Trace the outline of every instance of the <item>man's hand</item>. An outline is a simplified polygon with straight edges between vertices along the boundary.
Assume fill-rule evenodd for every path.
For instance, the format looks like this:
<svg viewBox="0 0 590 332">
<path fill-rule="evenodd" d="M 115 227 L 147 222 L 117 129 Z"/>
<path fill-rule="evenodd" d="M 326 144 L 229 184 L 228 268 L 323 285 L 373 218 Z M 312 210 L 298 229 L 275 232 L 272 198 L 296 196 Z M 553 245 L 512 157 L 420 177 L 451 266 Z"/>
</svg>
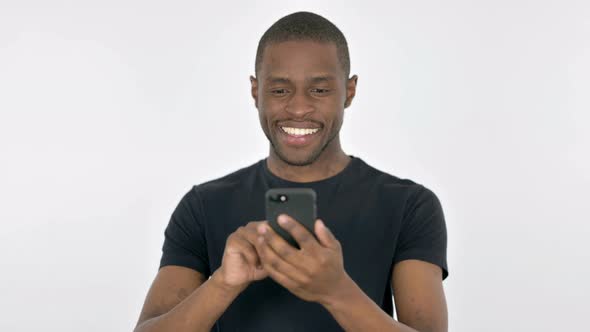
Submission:
<svg viewBox="0 0 590 332">
<path fill-rule="evenodd" d="M 286 288 L 295 295 L 304 300 L 322 303 L 326 303 L 336 296 L 349 279 L 343 267 L 343 257 L 340 243 L 319 218 L 315 221 L 314 229 L 319 241 L 304 227 L 299 222 L 284 214 L 279 216 L 278 221 L 279 225 L 289 232 L 299 245 L 301 249 L 297 249 L 288 243 L 269 226 L 266 221 L 256 226 L 259 236 L 256 242 L 256 250 L 263 266 L 272 279 Z"/>
<path fill-rule="evenodd" d="M 262 267 L 255 246 L 257 235 L 256 228 L 265 221 L 252 221 L 245 226 L 241 226 L 227 238 L 221 266 L 215 273 L 219 273 L 220 280 L 224 286 L 235 288 L 244 289 L 253 281 L 266 278 L 268 274 Z"/>
</svg>

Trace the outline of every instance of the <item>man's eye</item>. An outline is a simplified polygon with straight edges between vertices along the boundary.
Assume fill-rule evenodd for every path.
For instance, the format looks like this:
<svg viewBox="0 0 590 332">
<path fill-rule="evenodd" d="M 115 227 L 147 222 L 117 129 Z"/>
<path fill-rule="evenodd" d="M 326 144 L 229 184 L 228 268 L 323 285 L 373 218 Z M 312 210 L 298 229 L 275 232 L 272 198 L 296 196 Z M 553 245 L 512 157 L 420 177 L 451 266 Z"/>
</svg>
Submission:
<svg viewBox="0 0 590 332">
<path fill-rule="evenodd" d="M 275 90 L 271 90 L 271 93 L 276 95 L 280 95 L 286 93 L 286 89 L 273 89 Z"/>
<path fill-rule="evenodd" d="M 327 89 L 317 88 L 316 89 L 312 89 L 312 92 L 321 94 L 326 93 L 330 90 Z"/>
</svg>

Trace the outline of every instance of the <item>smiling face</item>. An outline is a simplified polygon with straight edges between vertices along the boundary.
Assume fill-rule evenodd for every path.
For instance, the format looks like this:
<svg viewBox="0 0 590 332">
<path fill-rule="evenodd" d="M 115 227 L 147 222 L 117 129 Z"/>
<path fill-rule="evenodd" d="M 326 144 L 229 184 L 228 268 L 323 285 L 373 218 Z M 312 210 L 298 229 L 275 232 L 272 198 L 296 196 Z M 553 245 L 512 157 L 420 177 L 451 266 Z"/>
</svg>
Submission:
<svg viewBox="0 0 590 332">
<path fill-rule="evenodd" d="M 252 94 L 258 109 L 261 126 L 271 145 L 271 152 L 288 165 L 303 166 L 311 164 L 321 156 L 329 159 L 332 154 L 336 155 L 340 151 L 339 132 L 342 125 L 344 109 L 350 104 L 355 92 L 356 76 L 347 79 L 338 58 L 336 45 L 332 43 L 321 43 L 313 41 L 286 41 L 266 46 L 260 66 L 258 78 L 251 77 Z"/>
</svg>

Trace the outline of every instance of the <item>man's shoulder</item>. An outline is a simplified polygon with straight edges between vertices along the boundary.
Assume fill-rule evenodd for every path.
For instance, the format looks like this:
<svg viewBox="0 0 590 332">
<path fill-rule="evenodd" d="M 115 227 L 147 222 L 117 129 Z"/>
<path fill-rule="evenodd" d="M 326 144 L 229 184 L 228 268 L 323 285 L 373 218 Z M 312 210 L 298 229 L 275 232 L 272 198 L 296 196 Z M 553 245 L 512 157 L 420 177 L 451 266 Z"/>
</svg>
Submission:
<svg viewBox="0 0 590 332">
<path fill-rule="evenodd" d="M 407 207 L 411 209 L 416 206 L 424 203 L 431 204 L 440 204 L 437 195 L 427 186 L 415 180 L 398 176 L 369 165 L 363 161 L 362 173 L 366 178 L 365 182 L 370 184 L 371 188 L 375 188 L 380 198 L 388 199 L 392 198 L 396 200 L 402 200 L 407 203 Z"/>
<path fill-rule="evenodd" d="M 398 189 L 405 190 L 418 190 L 424 187 L 421 184 L 411 179 L 402 177 L 398 175 L 392 173 L 381 169 L 371 165 L 365 161 L 361 159 L 361 165 L 360 169 L 361 181 L 365 181 L 385 187 Z"/>
<path fill-rule="evenodd" d="M 194 185 L 193 190 L 202 195 L 204 194 L 234 191 L 250 182 L 254 181 L 257 169 L 260 165 L 261 160 L 249 165 L 241 168 L 228 174 Z"/>
</svg>

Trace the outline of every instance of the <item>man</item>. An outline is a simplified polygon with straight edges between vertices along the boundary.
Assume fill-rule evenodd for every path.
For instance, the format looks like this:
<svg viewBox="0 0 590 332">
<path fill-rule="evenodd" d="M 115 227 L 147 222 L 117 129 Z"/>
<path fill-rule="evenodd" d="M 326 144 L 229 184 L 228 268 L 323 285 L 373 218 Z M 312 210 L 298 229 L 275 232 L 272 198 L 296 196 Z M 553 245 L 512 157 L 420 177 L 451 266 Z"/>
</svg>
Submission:
<svg viewBox="0 0 590 332">
<path fill-rule="evenodd" d="M 321 16 L 306 12 L 298 12 L 282 18 L 269 28 L 261 38 L 256 56 L 255 77 L 251 77 L 251 91 L 263 130 L 270 143 L 270 152 L 267 158 L 224 177 L 195 186 L 184 196 L 173 213 L 166 230 L 159 271 L 149 291 L 135 331 L 325 331 L 447 331 L 447 311 L 442 282 L 448 275 L 446 259 L 446 229 L 442 208 L 434 193 L 420 184 L 379 171 L 357 157 L 345 154 L 340 146 L 339 132 L 343 122 L 343 114 L 355 95 L 357 76 L 349 77 L 350 64 L 347 43 L 339 29 Z M 316 190 L 318 214 L 314 229 L 317 239 L 296 220 L 284 215 L 279 218 L 280 223 L 298 242 L 300 249 L 289 245 L 265 221 L 264 195 L 267 189 L 276 187 L 307 187 Z M 393 320 L 392 294 L 395 298 L 398 321 Z"/>
</svg>

